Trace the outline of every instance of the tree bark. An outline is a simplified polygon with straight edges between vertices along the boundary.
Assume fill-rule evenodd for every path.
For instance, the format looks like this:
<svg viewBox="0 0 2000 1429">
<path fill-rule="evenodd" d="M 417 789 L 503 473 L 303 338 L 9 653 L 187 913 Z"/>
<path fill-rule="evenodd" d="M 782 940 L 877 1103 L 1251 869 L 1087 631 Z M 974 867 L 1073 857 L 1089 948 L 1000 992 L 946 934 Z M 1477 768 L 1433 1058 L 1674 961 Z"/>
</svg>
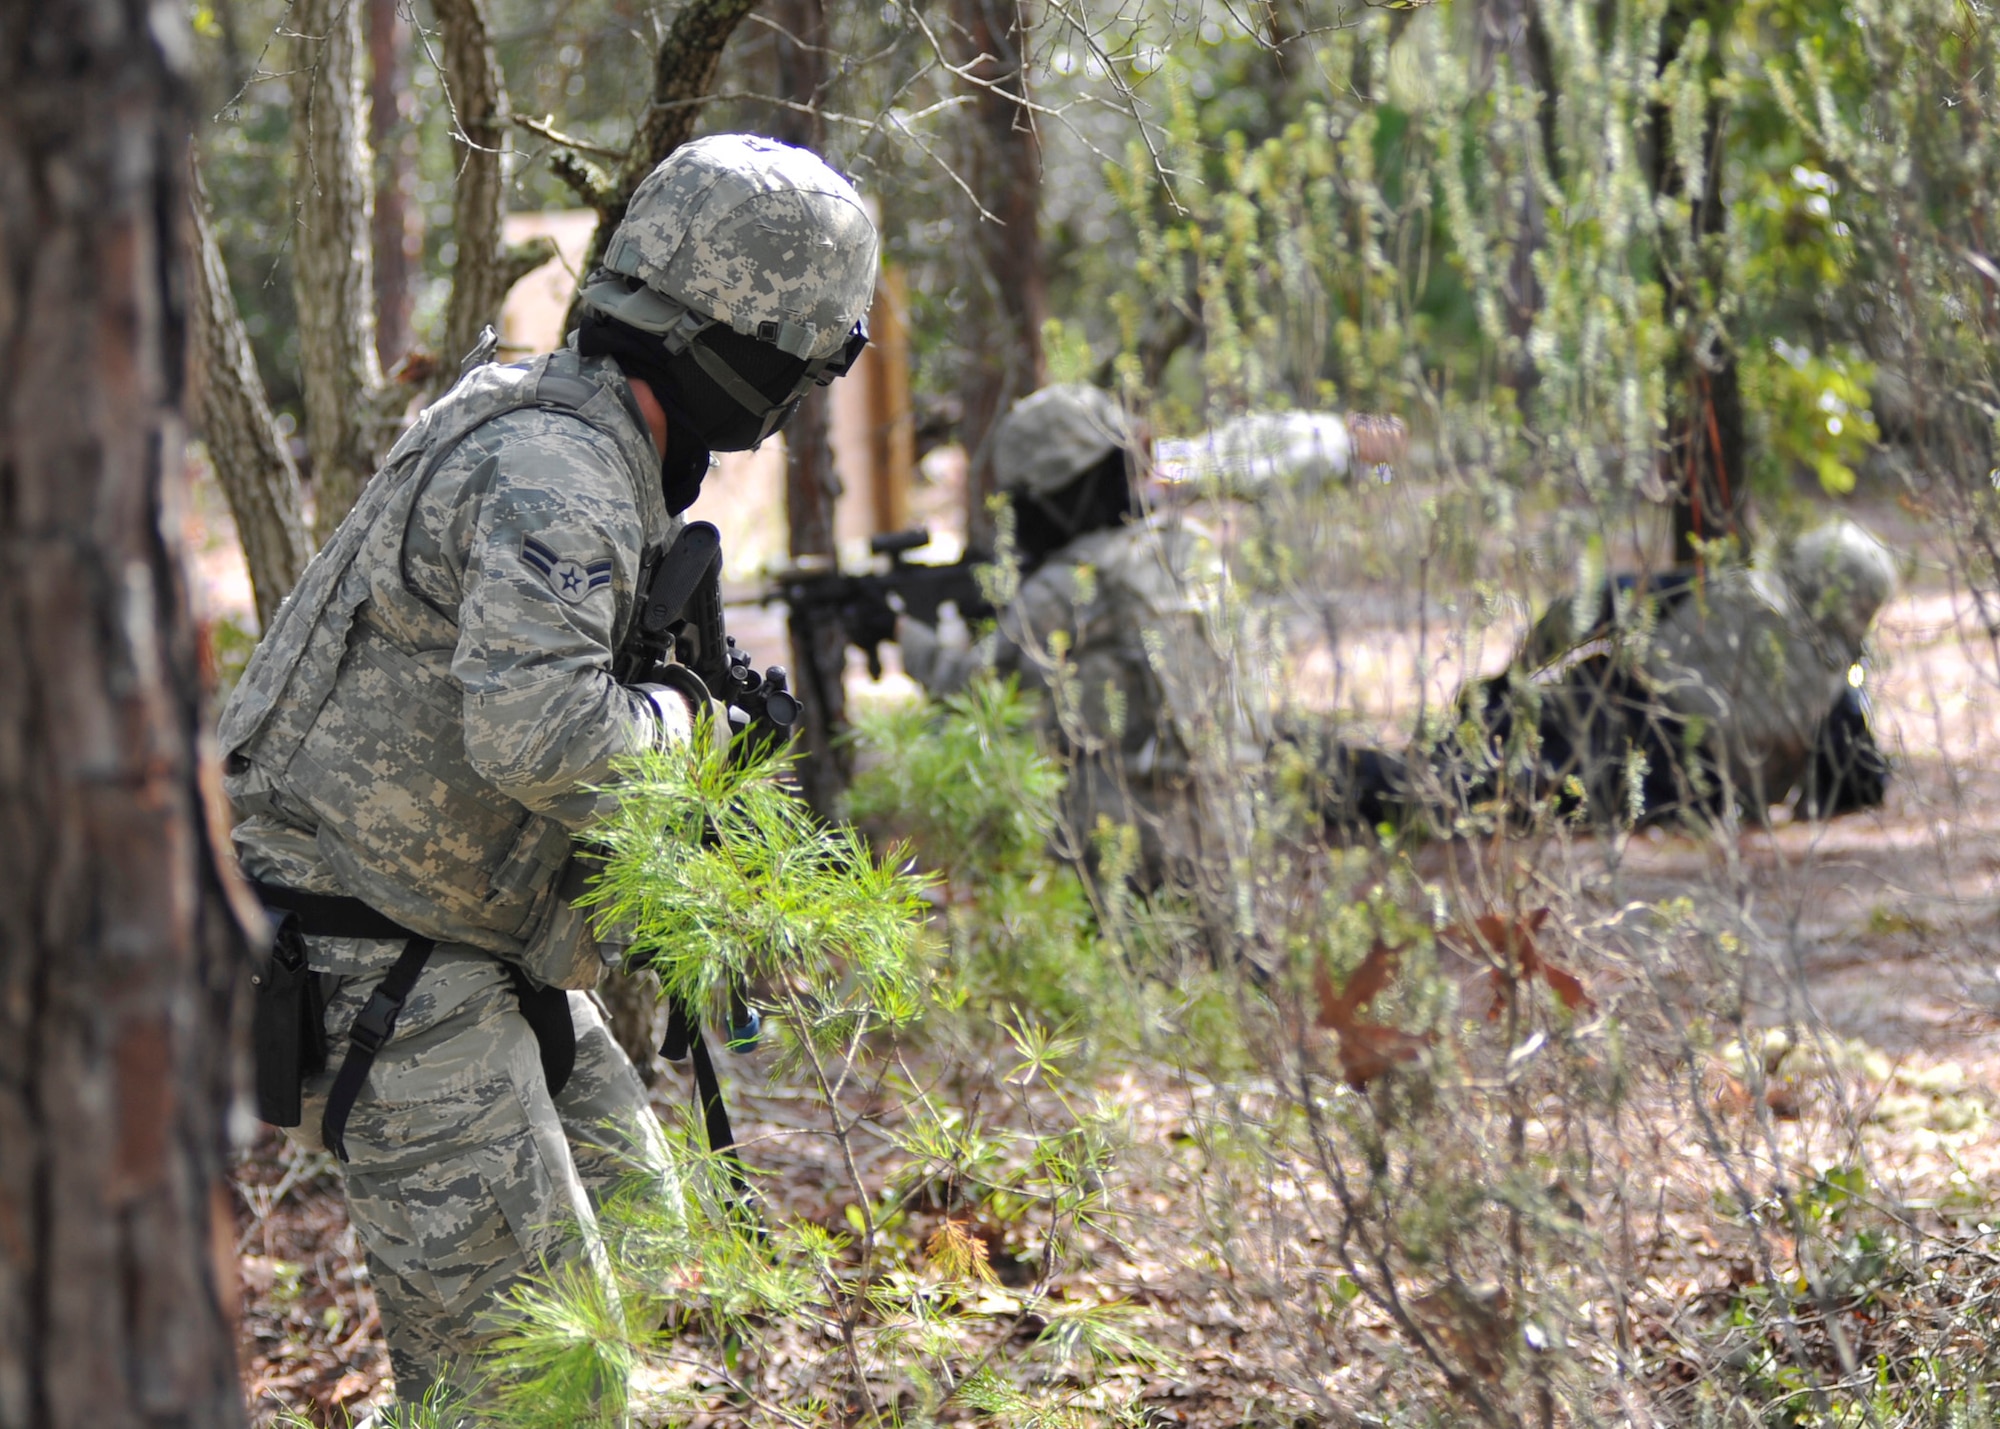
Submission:
<svg viewBox="0 0 2000 1429">
<path fill-rule="evenodd" d="M 313 554 L 302 515 L 297 472 L 287 445 L 278 432 L 208 216 L 207 196 L 195 171 L 191 191 L 193 251 L 190 256 L 192 336 L 190 350 L 200 423 L 211 461 L 234 516 L 252 584 L 260 627 L 266 629 Z"/>
<path fill-rule="evenodd" d="M 411 222 L 416 213 L 409 201 L 408 185 L 414 176 L 414 157 L 406 103 L 409 97 L 409 23 L 399 11 L 398 0 L 367 0 L 367 36 L 370 59 L 369 143 L 378 165 L 373 214 L 373 260 L 377 319 L 376 342 L 379 363 L 391 370 L 412 348 L 414 258 Z"/>
<path fill-rule="evenodd" d="M 0 1218 L 0 1424 L 41 1429 L 228 1426 L 243 1422 L 230 1310 L 235 1276 L 228 1251 L 224 1119 L 232 1082 L 231 1010 L 244 944 L 209 837 L 196 753 L 200 721 L 196 650 L 181 567 L 167 540 L 186 490 L 180 423 L 186 330 L 181 241 L 189 122 L 183 63 L 191 47 L 177 10 L 96 0 L 0 0 L 0 550 L 0 860 Z"/>
<path fill-rule="evenodd" d="M 802 792 L 815 811 L 831 817 L 845 789 L 850 769 L 836 737 L 847 727 L 843 682 L 847 636 L 834 611 L 791 611 L 787 620 L 799 670 L 796 682 L 802 706 L 798 774 Z M 786 430 L 788 548 L 792 557 L 835 557 L 835 507 L 843 488 L 830 443 L 830 393 L 817 387 L 803 402 Z M 773 0 L 768 16 L 777 29 L 772 41 L 777 96 L 809 110 L 815 109 L 827 79 L 825 0 Z M 780 106 L 771 117 L 771 134 L 783 141 L 817 151 L 824 146 L 825 125 L 818 113 Z"/>
<path fill-rule="evenodd" d="M 503 242 L 506 149 L 510 120 L 509 103 L 483 0 L 433 0 L 442 42 L 444 75 L 457 125 L 454 140 L 458 176 L 454 194 L 454 237 L 457 252 L 439 372 L 442 386 L 454 379 L 460 360 L 475 346 L 482 328 L 497 323 L 506 294 L 518 277 L 554 254 L 546 239 L 522 255 L 510 255 Z"/>
<path fill-rule="evenodd" d="M 1548 44 L 1536 0 L 1484 0 L 1475 15 L 1478 48 L 1473 92 L 1489 92 L 1496 79 L 1523 87 L 1535 96 L 1537 105 L 1536 141 L 1544 168 L 1556 173 L 1555 96 Z M 1533 263 L 1546 241 L 1545 201 L 1534 179 L 1534 154 L 1522 151 L 1509 164 L 1519 202 L 1511 263 L 1503 282 L 1510 349 L 1501 379 L 1519 394 L 1530 394 L 1538 384 L 1539 374 L 1528 343 L 1542 306 L 1542 291 Z"/>
<path fill-rule="evenodd" d="M 596 208 L 599 218 L 582 271 L 585 275 L 599 264 L 610 235 L 623 216 L 632 193 L 657 164 L 692 135 L 702 101 L 711 90 L 724 47 L 740 21 L 755 7 L 756 0 L 690 0 L 678 13 L 656 56 L 653 98 L 618 176 L 608 178 L 570 155 L 560 155 L 554 167 L 583 201 Z M 649 974 L 609 979 L 600 992 L 614 1036 L 629 1055 L 648 1086 L 657 1085 L 665 1071 L 657 1054 L 665 1022 L 656 979 Z M 813 393 L 788 427 L 787 446 L 818 453 L 828 469 L 823 416 L 817 439 L 804 438 L 799 429 L 809 421 L 805 407 L 823 412 L 823 391 Z M 809 748 L 824 748 L 809 731 L 805 737 Z M 788 512 L 795 474 L 788 468 Z M 567 324 L 573 326 L 578 316 L 573 303 Z M 830 502 L 826 548 L 831 550 Z M 795 552 L 799 527 L 792 525 Z"/>
<path fill-rule="evenodd" d="M 982 356 L 966 365 L 961 388 L 961 436 L 968 454 L 967 515 L 968 544 L 975 549 L 990 550 L 993 527 L 986 505 L 995 488 L 989 437 L 995 424 L 1014 402 L 1045 382 L 1042 330 L 1048 316 L 1047 282 L 1039 222 L 1042 161 L 1039 140 L 1028 104 L 1030 94 L 1024 58 L 1029 23 L 1018 0 L 952 0 L 954 14 L 970 54 L 967 66 L 976 78 L 968 137 L 969 183 L 993 217 L 972 216 L 975 243 L 987 283 L 974 302 L 969 350 Z"/>
<path fill-rule="evenodd" d="M 1676 0 L 1665 19 L 1659 69 L 1663 72 L 1683 56 L 1698 24 L 1707 31 L 1707 54 L 1699 63 L 1700 80 L 1709 86 L 1701 148 L 1704 159 L 1700 174 L 1688 174 L 1674 157 L 1666 109 L 1656 105 L 1651 116 L 1654 193 L 1690 202 L 1690 218 L 1685 260 L 1667 247 L 1663 272 L 1667 319 L 1680 327 L 1683 346 L 1668 364 L 1669 404 L 1665 486 L 1677 493 L 1674 515 L 1674 560 L 1685 564 L 1703 561 L 1702 543 L 1731 537 L 1744 547 L 1749 538 L 1746 426 L 1739 371 L 1732 342 L 1702 294 L 1724 292 L 1727 207 L 1723 193 L 1723 162 L 1730 101 L 1717 88 L 1722 66 L 1716 50 L 1731 26 L 1736 0 Z"/>
<path fill-rule="evenodd" d="M 295 0 L 292 11 L 291 77 L 296 208 L 294 274 L 307 445 L 315 496 L 314 535 L 323 543 L 351 507 L 375 465 L 387 424 L 377 412 L 384 382 L 376 350 L 372 261 L 372 162 L 366 138 L 362 66 L 361 6 L 344 0 Z"/>
</svg>

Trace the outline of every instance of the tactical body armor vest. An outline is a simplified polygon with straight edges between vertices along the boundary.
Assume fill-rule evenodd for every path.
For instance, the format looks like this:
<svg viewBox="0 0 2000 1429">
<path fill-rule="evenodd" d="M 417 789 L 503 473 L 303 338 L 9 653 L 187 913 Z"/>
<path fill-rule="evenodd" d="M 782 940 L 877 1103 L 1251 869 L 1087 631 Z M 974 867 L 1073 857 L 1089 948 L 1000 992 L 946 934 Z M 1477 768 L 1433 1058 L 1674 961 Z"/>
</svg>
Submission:
<svg viewBox="0 0 2000 1429">
<path fill-rule="evenodd" d="M 1095 739 L 1116 745 L 1125 774 L 1133 778 L 1178 782 L 1190 777 L 1199 763 L 1221 770 L 1260 762 L 1269 739 L 1269 720 L 1254 683 L 1232 658 L 1238 632 L 1221 628 L 1225 583 L 1219 557 L 1204 532 L 1185 524 L 1150 520 L 1086 534 L 1064 547 L 1022 585 L 1019 621 L 1026 629 L 1001 628 L 1012 637 L 1039 644 L 1054 630 L 1065 630 L 1071 643 L 1065 654 L 1081 724 Z M 1048 676 L 1030 658 L 1021 664 L 1027 683 L 1046 686 Z M 1089 580 L 1078 580 L 1079 567 L 1093 572 Z"/>
<path fill-rule="evenodd" d="M 219 727 L 227 793 L 241 814 L 269 814 L 295 827 L 310 826 L 315 847 L 346 893 L 428 938 L 478 947 L 521 965 L 548 985 L 588 986 L 601 966 L 583 914 L 570 907 L 572 835 L 564 825 L 509 798 L 473 769 L 465 750 L 462 689 L 450 672 L 459 633 L 456 613 L 423 599 L 406 578 L 404 545 L 416 504 L 452 450 L 479 426 L 528 407 L 562 411 L 614 438 L 631 422 L 617 393 L 579 374 L 574 353 L 560 352 L 521 365 L 476 367 L 403 434 L 347 519 L 282 606 L 225 709 Z M 658 473 L 633 469 L 635 491 Z"/>
</svg>

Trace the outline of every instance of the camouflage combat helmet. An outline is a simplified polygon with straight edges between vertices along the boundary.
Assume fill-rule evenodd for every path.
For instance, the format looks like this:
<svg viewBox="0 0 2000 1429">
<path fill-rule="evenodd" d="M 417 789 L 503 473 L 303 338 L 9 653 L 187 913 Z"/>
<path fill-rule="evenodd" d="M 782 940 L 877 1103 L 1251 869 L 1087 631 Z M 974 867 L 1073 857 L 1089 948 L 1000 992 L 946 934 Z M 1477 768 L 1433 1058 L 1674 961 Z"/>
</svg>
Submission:
<svg viewBox="0 0 2000 1429">
<path fill-rule="evenodd" d="M 1108 393 L 1086 384 L 1061 384 L 1042 388 L 1016 403 L 994 430 L 994 471 L 1000 490 L 1040 496 L 1055 492 L 1100 463 L 1113 452 L 1130 448 L 1130 430 L 1120 407 Z"/>
<path fill-rule="evenodd" d="M 1835 635 L 1849 650 L 1858 650 L 1878 612 L 1894 593 L 1896 582 L 1895 561 L 1886 547 L 1870 533 L 1851 521 L 1840 519 L 1820 527 L 1799 538 L 1784 559 L 1783 567 L 1787 583 L 1802 610 L 1815 624 Z"/>
<path fill-rule="evenodd" d="M 880 244 L 873 224 L 854 188 L 810 151 L 749 135 L 714 135 L 691 141 L 663 160 L 641 184 L 581 296 L 584 305 L 639 331 L 660 335 L 669 354 L 690 353 L 710 379 L 751 412 L 768 412 L 771 430 L 813 382 L 827 382 L 847 371 L 866 341 L 865 317 L 874 291 Z M 760 391 L 700 339 L 718 324 L 804 362 L 805 371 L 787 393 Z"/>
</svg>

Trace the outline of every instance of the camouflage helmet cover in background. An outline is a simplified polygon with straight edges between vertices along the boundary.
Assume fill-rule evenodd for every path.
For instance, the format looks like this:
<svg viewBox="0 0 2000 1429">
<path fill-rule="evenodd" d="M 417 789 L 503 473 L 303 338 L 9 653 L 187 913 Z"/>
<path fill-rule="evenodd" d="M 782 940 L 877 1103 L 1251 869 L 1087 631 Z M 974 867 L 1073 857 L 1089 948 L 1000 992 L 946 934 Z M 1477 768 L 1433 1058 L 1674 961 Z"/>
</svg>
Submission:
<svg viewBox="0 0 2000 1429">
<path fill-rule="evenodd" d="M 1062 384 L 1042 388 L 1016 403 L 995 428 L 993 457 L 996 482 L 1001 491 L 1045 495 L 1060 489 L 1117 451 L 1129 450 L 1132 439 L 1128 422 L 1115 400 L 1101 389 L 1084 384 Z"/>
<path fill-rule="evenodd" d="M 1877 538 L 1853 521 L 1836 519 L 1799 537 L 1782 559 L 1785 580 L 1802 611 L 1812 622 L 1837 636 L 1846 647 L 1857 651 L 1879 611 L 1895 593 L 1897 578 L 1894 556 Z"/>
<path fill-rule="evenodd" d="M 643 331 L 665 331 L 686 312 L 713 319 L 801 359 L 825 359 L 839 352 L 869 310 L 880 253 L 875 227 L 853 186 L 808 150 L 748 135 L 714 135 L 685 144 L 661 162 L 636 190 L 605 254 L 604 269 L 644 284 L 642 288 L 593 281 L 584 291 L 585 302 Z"/>
</svg>

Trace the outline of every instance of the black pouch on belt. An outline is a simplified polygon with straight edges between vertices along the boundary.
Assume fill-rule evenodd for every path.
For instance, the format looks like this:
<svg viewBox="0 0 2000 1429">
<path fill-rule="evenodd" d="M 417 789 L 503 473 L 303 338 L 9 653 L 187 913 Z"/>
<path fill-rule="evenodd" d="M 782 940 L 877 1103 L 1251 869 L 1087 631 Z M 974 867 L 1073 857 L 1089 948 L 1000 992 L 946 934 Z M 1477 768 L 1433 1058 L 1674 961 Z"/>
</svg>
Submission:
<svg viewBox="0 0 2000 1429">
<path fill-rule="evenodd" d="M 319 977 L 307 967 L 305 941 L 295 914 L 285 914 L 279 921 L 271 950 L 254 965 L 252 976 L 254 1005 L 252 1029 L 258 1115 L 262 1121 L 281 1127 L 298 1126 L 302 1119 L 302 1083 L 305 1077 L 324 1071 L 327 1061 L 323 998 Z"/>
</svg>

